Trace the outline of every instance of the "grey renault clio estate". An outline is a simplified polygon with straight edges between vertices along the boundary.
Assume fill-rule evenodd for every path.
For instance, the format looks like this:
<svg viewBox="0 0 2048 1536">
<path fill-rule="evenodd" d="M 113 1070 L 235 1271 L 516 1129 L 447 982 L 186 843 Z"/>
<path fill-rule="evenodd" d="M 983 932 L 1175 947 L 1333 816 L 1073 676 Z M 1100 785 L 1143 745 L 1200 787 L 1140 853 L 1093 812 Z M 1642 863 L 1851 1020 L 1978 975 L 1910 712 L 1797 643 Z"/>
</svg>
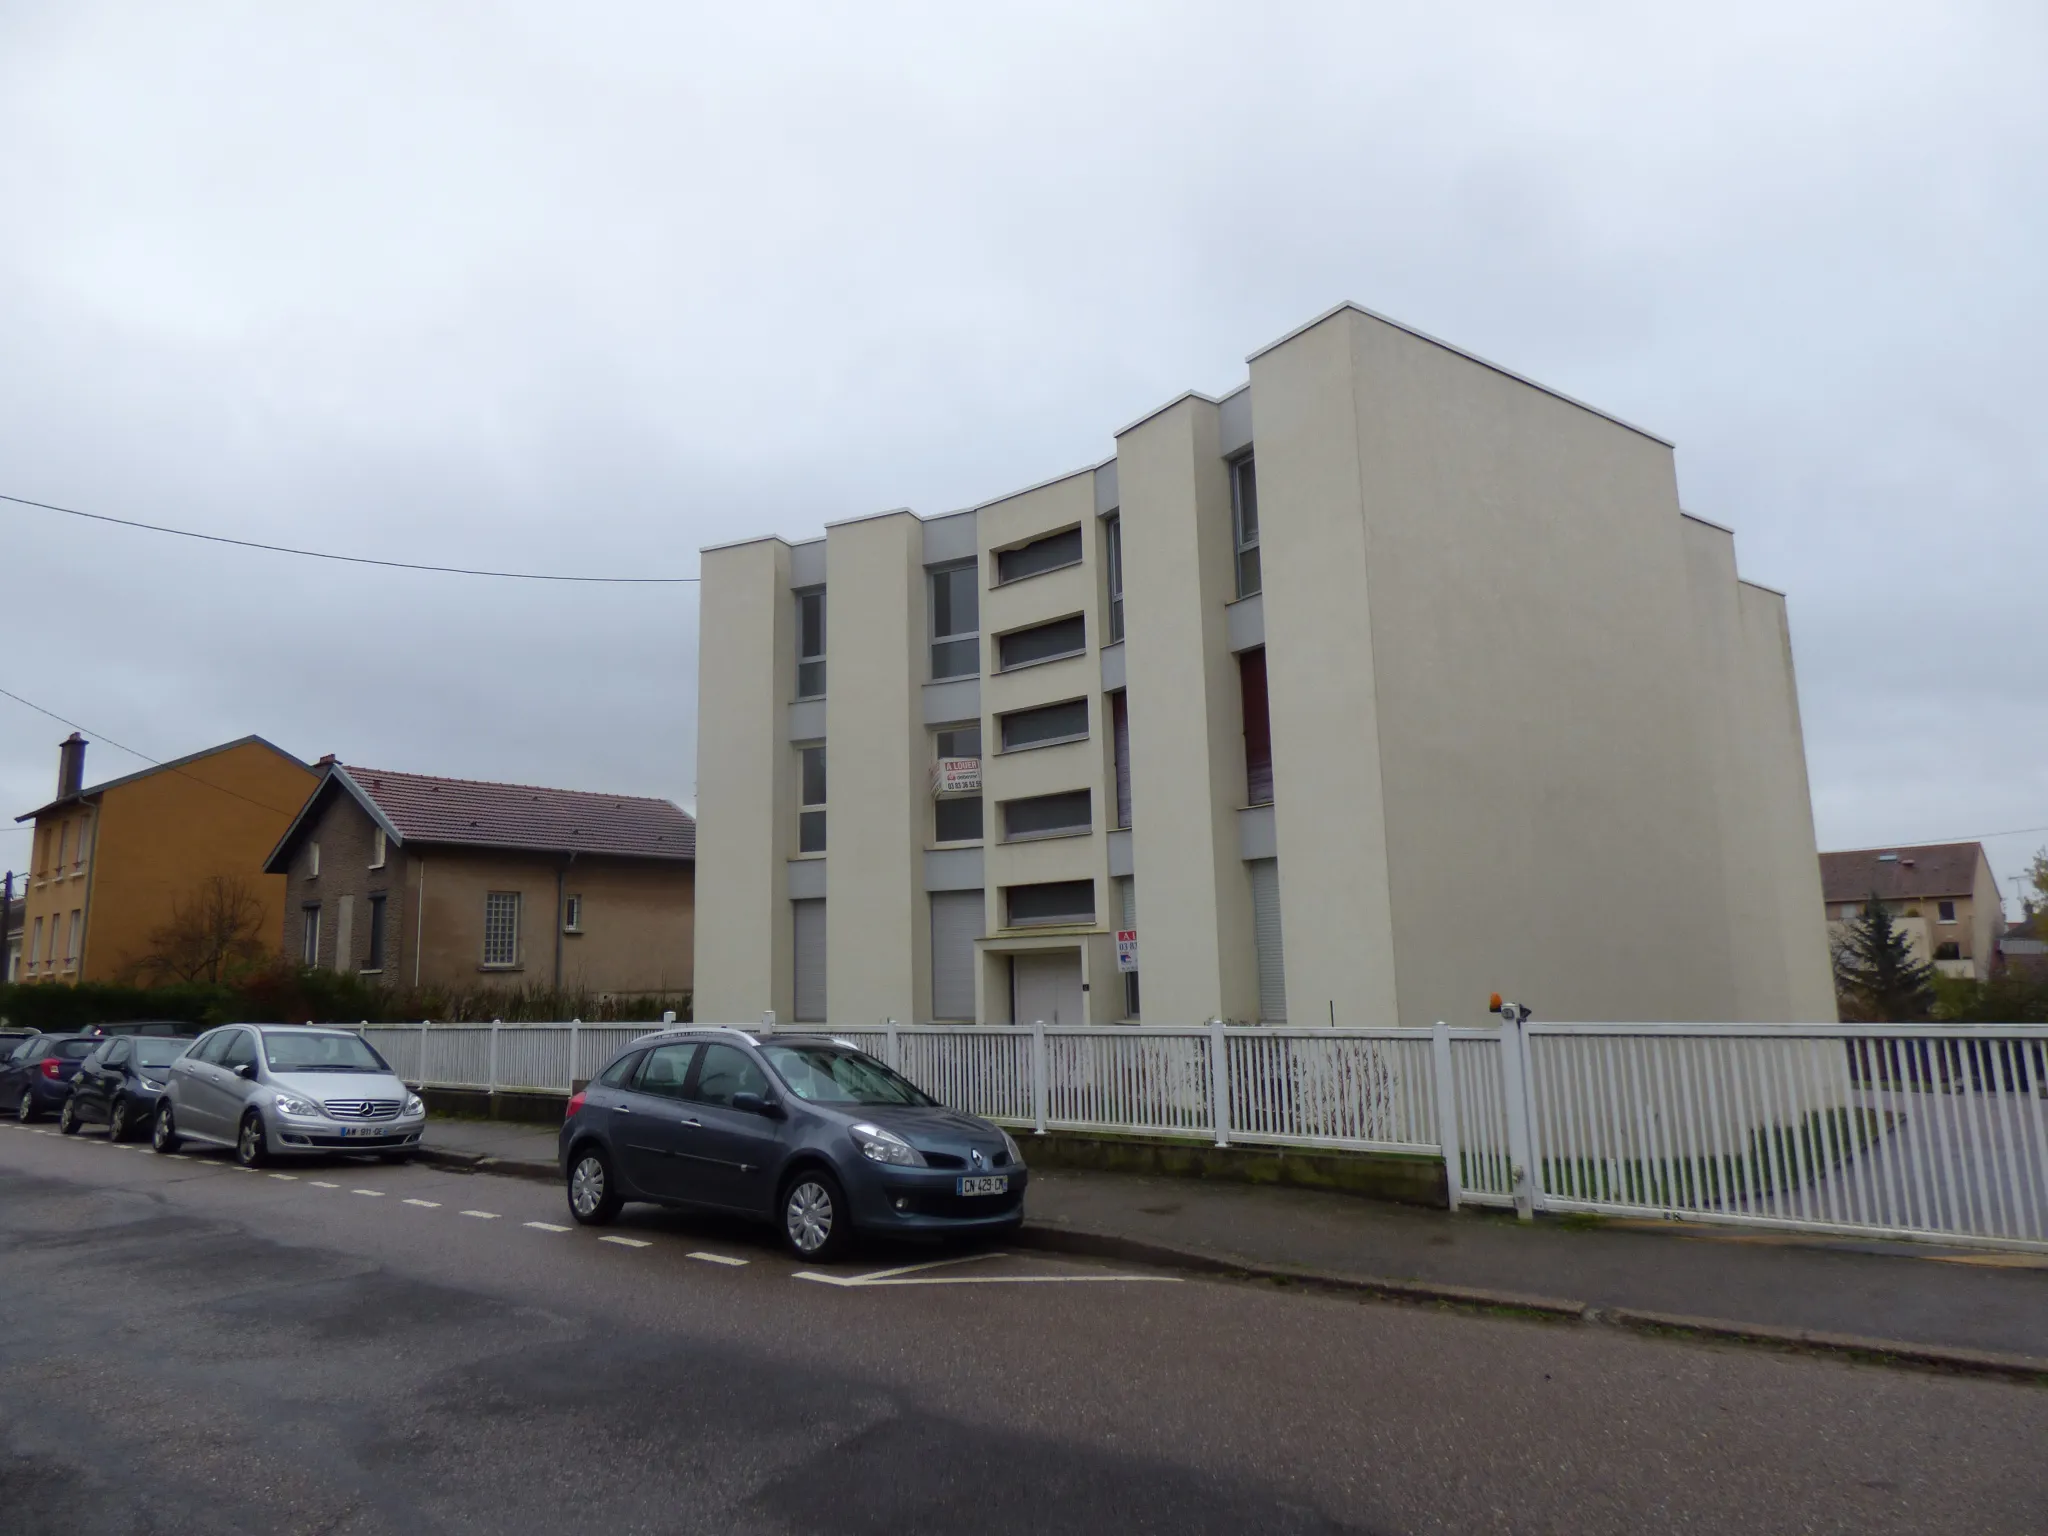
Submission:
<svg viewBox="0 0 2048 1536">
<path fill-rule="evenodd" d="M 579 1224 L 608 1223 L 627 1199 L 727 1211 L 771 1222 L 798 1257 L 822 1261 L 844 1250 L 857 1232 L 865 1235 L 1002 1234 L 1021 1223 L 1027 1172 L 1015 1140 L 990 1121 L 948 1109 L 881 1062 L 845 1041 L 806 1035 L 755 1036 L 736 1030 L 683 1027 L 637 1039 L 571 1100 L 558 1143 L 570 1211 Z"/>
</svg>

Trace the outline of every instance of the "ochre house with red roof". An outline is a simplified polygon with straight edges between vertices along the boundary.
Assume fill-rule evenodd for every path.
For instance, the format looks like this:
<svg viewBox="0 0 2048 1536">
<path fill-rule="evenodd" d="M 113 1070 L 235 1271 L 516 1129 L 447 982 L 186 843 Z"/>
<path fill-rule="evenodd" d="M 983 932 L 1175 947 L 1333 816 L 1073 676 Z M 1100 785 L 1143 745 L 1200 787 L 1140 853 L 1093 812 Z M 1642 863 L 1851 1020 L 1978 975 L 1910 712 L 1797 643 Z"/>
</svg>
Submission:
<svg viewBox="0 0 2048 1536">
<path fill-rule="evenodd" d="M 283 948 L 293 958 L 399 988 L 471 991 L 480 986 L 681 999 L 692 990 L 695 823 L 681 808 L 663 799 L 456 779 L 342 764 L 330 756 L 319 763 L 320 781 L 265 863 L 267 873 L 285 876 Z"/>
<path fill-rule="evenodd" d="M 2005 920 L 1996 879 L 1980 842 L 1826 852 L 1819 854 L 1830 941 L 1839 944 L 1849 922 L 1861 916 L 1873 895 L 1896 917 L 1917 959 L 1932 962 L 1944 974 L 1983 981 L 1998 968 Z"/>
</svg>

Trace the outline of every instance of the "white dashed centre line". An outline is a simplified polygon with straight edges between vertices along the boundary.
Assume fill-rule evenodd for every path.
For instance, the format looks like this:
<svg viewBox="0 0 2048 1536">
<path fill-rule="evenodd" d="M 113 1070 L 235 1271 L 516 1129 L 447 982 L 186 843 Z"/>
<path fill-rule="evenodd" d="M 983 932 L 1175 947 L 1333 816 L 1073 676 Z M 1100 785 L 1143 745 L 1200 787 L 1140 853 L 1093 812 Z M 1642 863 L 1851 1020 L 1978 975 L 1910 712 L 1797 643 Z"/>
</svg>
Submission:
<svg viewBox="0 0 2048 1536">
<path fill-rule="evenodd" d="M 439 1202 L 415 1198 L 406 1198 L 403 1203 L 417 1207 L 432 1209 L 441 1207 Z"/>
<path fill-rule="evenodd" d="M 273 1173 L 268 1175 L 274 1179 L 286 1181 L 296 1181 L 299 1176 L 282 1173 Z"/>
<path fill-rule="evenodd" d="M 466 1209 L 459 1213 L 464 1216 L 481 1219 L 498 1219 L 498 1213 L 478 1210 L 470 1210 Z"/>
<path fill-rule="evenodd" d="M 538 1221 L 529 1221 L 523 1224 L 528 1228 L 557 1233 L 569 1232 L 573 1229 L 568 1226 Z"/>
<path fill-rule="evenodd" d="M 697 1250 L 686 1255 L 691 1259 L 725 1266 L 742 1267 L 748 1265 L 750 1260 Z"/>
<path fill-rule="evenodd" d="M 377 1190 L 357 1188 L 350 1191 L 358 1195 L 370 1197 L 382 1197 L 384 1192 Z"/>
<path fill-rule="evenodd" d="M 326 1189 L 338 1189 L 340 1185 L 326 1181 L 311 1180 L 312 1187 L 316 1187 Z"/>
<path fill-rule="evenodd" d="M 652 1245 L 649 1241 L 614 1235 L 608 1235 L 600 1238 L 601 1242 L 634 1248 L 645 1248 Z"/>
</svg>

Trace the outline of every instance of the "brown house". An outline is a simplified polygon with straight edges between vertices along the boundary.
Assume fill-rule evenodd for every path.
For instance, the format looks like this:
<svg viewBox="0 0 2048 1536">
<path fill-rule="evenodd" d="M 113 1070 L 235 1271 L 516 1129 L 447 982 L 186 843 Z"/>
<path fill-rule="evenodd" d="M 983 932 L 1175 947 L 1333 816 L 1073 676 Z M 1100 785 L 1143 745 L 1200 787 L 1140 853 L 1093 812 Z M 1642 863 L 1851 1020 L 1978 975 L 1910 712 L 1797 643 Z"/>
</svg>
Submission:
<svg viewBox="0 0 2048 1536">
<path fill-rule="evenodd" d="M 469 991 L 481 985 L 681 998 L 692 985 L 695 822 L 667 800 L 443 778 L 342 764 L 322 758 L 322 779 L 264 866 L 286 879 L 284 951 L 310 965 L 343 970 L 398 987 Z"/>
<path fill-rule="evenodd" d="M 1996 880 L 1980 842 L 1820 853 L 1823 895 L 1831 942 L 1839 943 L 1847 923 L 1861 916 L 1873 893 L 1893 913 L 1917 960 L 1933 962 L 1943 974 L 1983 981 L 1996 969 L 2005 922 Z"/>
</svg>

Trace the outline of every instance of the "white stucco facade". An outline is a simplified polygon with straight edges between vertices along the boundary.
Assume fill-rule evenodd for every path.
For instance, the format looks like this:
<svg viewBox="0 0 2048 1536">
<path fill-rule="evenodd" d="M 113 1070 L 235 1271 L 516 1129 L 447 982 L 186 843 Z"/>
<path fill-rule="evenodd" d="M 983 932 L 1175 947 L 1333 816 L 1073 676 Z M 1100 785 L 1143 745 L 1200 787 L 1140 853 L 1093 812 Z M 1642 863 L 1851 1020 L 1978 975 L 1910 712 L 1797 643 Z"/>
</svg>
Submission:
<svg viewBox="0 0 2048 1536">
<path fill-rule="evenodd" d="M 844 1025 L 965 1016 L 994 1021 L 1257 1020 L 1371 1025 L 1479 1021 L 1494 990 L 1559 1020 L 1814 1020 L 1834 1015 L 1784 598 L 1739 580 L 1727 530 L 1681 513 L 1670 444 L 1394 323 L 1345 305 L 1252 356 L 1248 384 L 1220 401 L 1187 394 L 1123 429 L 1104 463 L 943 519 L 893 513 L 832 526 L 821 541 L 762 540 L 706 551 L 700 645 L 698 1015 L 710 1021 L 790 1016 L 801 989 Z M 943 731 L 980 730 L 981 837 L 960 794 L 942 811 L 932 783 Z M 937 651 L 935 572 L 973 582 L 977 671 Z M 824 589 L 824 695 L 798 699 L 798 594 Z M 797 850 L 802 750 L 823 744 L 829 773 L 822 851 Z M 1118 974 L 1115 936 L 1136 907 L 1137 981 Z M 1114 617 L 1112 550 L 1121 545 L 1121 631 Z"/>
</svg>

